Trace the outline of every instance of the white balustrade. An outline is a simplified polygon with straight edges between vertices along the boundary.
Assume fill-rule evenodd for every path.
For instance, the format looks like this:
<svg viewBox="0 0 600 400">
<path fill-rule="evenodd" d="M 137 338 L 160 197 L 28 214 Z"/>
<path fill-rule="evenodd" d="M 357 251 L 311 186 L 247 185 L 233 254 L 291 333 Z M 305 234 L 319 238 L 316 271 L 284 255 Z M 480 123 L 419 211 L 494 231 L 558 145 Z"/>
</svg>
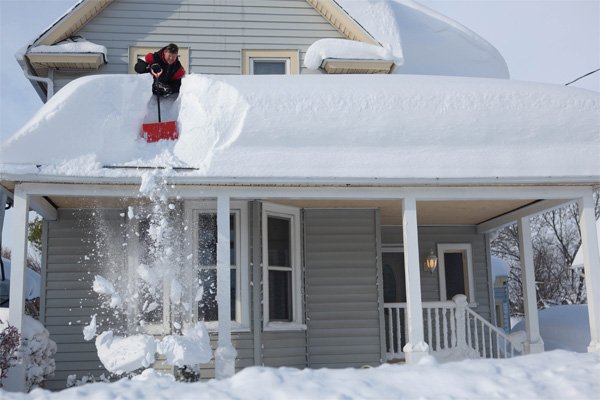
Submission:
<svg viewBox="0 0 600 400">
<path fill-rule="evenodd" d="M 455 351 L 464 357 L 475 358 L 508 358 L 521 353 L 522 346 L 513 339 L 502 330 L 496 327 L 468 307 L 465 295 L 457 295 L 450 301 L 422 302 L 424 319 L 425 336 L 432 352 Z M 407 316 L 405 303 L 385 303 L 384 310 L 386 336 L 386 350 L 388 359 L 404 359 L 403 347 L 406 342 L 407 334 Z"/>
</svg>

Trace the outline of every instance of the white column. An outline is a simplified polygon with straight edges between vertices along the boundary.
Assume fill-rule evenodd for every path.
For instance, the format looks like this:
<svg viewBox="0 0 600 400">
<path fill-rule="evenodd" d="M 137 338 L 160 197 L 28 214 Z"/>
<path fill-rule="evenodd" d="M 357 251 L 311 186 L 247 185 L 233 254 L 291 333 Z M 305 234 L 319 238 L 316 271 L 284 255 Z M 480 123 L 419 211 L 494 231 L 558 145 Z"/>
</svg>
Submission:
<svg viewBox="0 0 600 400">
<path fill-rule="evenodd" d="M 405 268 L 407 311 L 408 341 L 403 349 L 407 363 L 415 363 L 428 354 L 429 346 L 424 340 L 423 314 L 422 307 L 419 252 L 416 209 L 416 202 L 415 198 L 405 198 L 402 200 L 403 222 L 403 236 Z"/>
<path fill-rule="evenodd" d="M 589 319 L 591 341 L 588 347 L 588 352 L 600 351 L 600 260 L 598 242 L 598 235 L 595 218 L 593 195 L 591 190 L 588 195 L 578 200 L 580 215 L 582 246 L 584 261 L 585 280 L 587 295 Z"/>
<path fill-rule="evenodd" d="M 235 360 L 237 353 L 231 342 L 231 322 L 230 318 L 231 312 L 230 289 L 230 203 L 229 196 L 220 194 L 217 198 L 217 293 L 218 315 L 218 345 L 215 355 L 215 374 L 217 379 L 227 378 L 233 376 L 235 372 Z"/>
<path fill-rule="evenodd" d="M 24 313 L 25 297 L 25 272 L 27 256 L 27 235 L 28 225 L 29 195 L 17 187 L 14 193 L 14 209 L 16 225 L 14 232 L 15 237 L 14 248 L 12 254 L 10 289 L 9 323 L 22 333 Z M 25 391 L 25 366 L 21 362 L 9 369 L 6 381 L 5 388 L 10 391 Z"/>
<path fill-rule="evenodd" d="M 519 244 L 521 267 L 521 276 L 523 291 L 523 297 L 525 318 L 525 322 L 527 337 L 524 347 L 525 353 L 539 353 L 544 351 L 544 344 L 540 335 L 537 304 L 532 243 L 529 216 L 523 218 L 519 218 L 518 223 Z"/>
</svg>

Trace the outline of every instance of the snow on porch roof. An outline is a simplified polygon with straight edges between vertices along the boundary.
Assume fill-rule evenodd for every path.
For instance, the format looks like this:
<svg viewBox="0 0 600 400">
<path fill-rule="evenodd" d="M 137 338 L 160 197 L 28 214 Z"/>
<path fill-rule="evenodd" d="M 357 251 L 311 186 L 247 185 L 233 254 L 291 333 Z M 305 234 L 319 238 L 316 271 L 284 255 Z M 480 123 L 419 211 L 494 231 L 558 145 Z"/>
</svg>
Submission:
<svg viewBox="0 0 600 400">
<path fill-rule="evenodd" d="M 138 137 L 141 123 L 155 118 L 150 77 L 140 75 L 96 75 L 77 79 L 63 88 L 22 128 L 0 146 L 0 180 L 32 173 L 40 179 L 44 177 L 137 177 L 142 173 L 132 168 L 104 168 L 108 166 L 183 167 L 168 173 L 201 178 L 270 179 L 281 181 L 404 179 L 480 179 L 491 182 L 522 177 L 542 182 L 550 179 L 599 181 L 600 174 L 600 94 L 568 87 L 493 79 L 403 75 L 359 76 L 298 75 L 294 76 L 213 76 L 192 74 L 184 78 L 180 97 L 172 105 L 165 104 L 163 120 L 176 116 L 181 138 L 176 142 L 146 143 Z"/>
</svg>

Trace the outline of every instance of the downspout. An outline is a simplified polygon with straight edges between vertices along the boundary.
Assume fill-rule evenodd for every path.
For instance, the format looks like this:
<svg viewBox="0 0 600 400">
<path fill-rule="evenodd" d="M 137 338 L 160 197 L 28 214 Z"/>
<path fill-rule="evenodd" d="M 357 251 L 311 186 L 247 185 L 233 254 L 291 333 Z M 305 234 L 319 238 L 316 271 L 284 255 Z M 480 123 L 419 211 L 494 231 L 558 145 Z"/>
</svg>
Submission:
<svg viewBox="0 0 600 400">
<path fill-rule="evenodd" d="M 53 81 L 54 75 L 54 70 L 50 68 L 48 70 L 48 77 L 42 77 L 33 75 L 29 72 L 32 67 L 28 59 L 23 55 L 24 60 L 26 63 L 27 67 L 23 69 L 26 78 L 30 80 L 39 82 L 46 83 L 47 87 L 46 102 L 54 95 L 54 85 Z"/>
</svg>

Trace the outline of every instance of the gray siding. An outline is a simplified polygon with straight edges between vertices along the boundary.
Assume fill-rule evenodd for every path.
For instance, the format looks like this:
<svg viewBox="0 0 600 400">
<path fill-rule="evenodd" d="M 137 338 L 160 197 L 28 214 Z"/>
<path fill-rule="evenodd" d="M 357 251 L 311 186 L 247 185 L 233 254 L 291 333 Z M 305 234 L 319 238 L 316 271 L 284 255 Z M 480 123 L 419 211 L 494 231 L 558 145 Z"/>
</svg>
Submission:
<svg viewBox="0 0 600 400">
<path fill-rule="evenodd" d="M 42 273 L 46 284 L 43 288 L 43 300 L 42 321 L 50 333 L 51 338 L 57 343 L 56 366 L 55 376 L 47 380 L 45 384 L 48 389 L 64 389 L 68 375 L 76 374 L 79 379 L 84 375 L 98 376 L 105 372 L 97 356 L 94 341 L 86 342 L 83 338 L 83 327 L 89 323 L 91 315 L 98 313 L 98 325 L 104 324 L 98 297 L 91 289 L 95 274 L 104 274 L 105 263 L 101 264 L 98 260 L 110 261 L 124 265 L 124 254 L 121 249 L 116 253 L 108 249 L 102 249 L 105 255 L 85 261 L 85 257 L 99 252 L 95 244 L 97 240 L 97 228 L 108 234 L 119 235 L 121 231 L 120 225 L 123 219 L 116 210 L 95 211 L 96 216 L 91 215 L 92 211 L 59 210 L 59 220 L 47 223 L 47 242 L 46 261 Z M 112 326 L 118 330 L 121 326 Z"/>
<path fill-rule="evenodd" d="M 380 319 L 378 303 L 379 296 L 377 282 L 377 273 L 376 214 L 375 210 L 305 210 L 306 308 L 308 331 L 309 366 L 314 368 L 323 367 L 359 367 L 365 365 L 378 365 L 381 361 Z"/>
<path fill-rule="evenodd" d="M 320 38 L 344 38 L 341 34 L 304 0 L 230 0 L 226 1 L 198 0 L 175 1 L 159 0 L 116 0 L 77 33 L 93 42 L 107 47 L 109 63 L 94 73 L 127 74 L 129 46 L 153 47 L 175 42 L 180 46 L 190 48 L 190 72 L 208 74 L 241 74 L 241 49 L 297 49 L 300 53 L 301 73 L 312 73 L 302 67 L 305 53 L 310 45 Z M 87 73 L 67 72 L 56 72 L 56 83 L 57 91 L 70 81 Z"/>
</svg>

